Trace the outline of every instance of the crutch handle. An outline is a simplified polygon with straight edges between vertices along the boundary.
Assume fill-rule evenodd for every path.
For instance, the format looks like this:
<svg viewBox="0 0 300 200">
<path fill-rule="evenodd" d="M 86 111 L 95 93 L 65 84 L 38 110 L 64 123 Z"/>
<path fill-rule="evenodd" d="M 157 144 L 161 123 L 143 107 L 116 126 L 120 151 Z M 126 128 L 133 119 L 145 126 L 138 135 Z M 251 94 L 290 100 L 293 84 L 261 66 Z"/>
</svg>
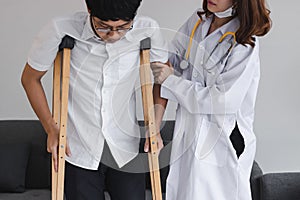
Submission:
<svg viewBox="0 0 300 200">
<path fill-rule="evenodd" d="M 75 41 L 74 38 L 70 37 L 71 36 L 66 35 L 62 40 L 59 46 L 59 51 L 62 51 L 64 48 L 73 49 L 74 45 L 75 45 Z"/>
</svg>

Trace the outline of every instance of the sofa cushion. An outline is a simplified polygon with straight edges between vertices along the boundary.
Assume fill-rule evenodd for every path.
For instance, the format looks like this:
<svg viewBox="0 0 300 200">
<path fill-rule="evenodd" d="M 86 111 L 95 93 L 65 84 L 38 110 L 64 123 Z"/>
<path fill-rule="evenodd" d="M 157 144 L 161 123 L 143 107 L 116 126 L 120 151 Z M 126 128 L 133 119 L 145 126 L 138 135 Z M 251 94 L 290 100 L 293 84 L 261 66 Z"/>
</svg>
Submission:
<svg viewBox="0 0 300 200">
<path fill-rule="evenodd" d="M 24 192 L 25 190 L 25 182 L 26 170 L 28 162 L 28 160 L 30 152 L 30 145 L 25 143 L 13 143 L 9 144 L 0 144 L 0 158 L 1 162 L 0 169 L 0 191 L 3 192 Z"/>
</svg>

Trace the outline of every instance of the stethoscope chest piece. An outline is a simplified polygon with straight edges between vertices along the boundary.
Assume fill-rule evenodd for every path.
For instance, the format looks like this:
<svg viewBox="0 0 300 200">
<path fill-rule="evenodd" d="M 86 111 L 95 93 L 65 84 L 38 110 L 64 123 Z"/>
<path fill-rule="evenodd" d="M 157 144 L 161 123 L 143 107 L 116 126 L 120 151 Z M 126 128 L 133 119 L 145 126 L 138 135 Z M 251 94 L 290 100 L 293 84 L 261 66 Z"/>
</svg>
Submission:
<svg viewBox="0 0 300 200">
<path fill-rule="evenodd" d="M 183 70 L 187 69 L 189 65 L 188 61 L 186 60 L 182 60 L 180 63 L 180 68 Z"/>
</svg>

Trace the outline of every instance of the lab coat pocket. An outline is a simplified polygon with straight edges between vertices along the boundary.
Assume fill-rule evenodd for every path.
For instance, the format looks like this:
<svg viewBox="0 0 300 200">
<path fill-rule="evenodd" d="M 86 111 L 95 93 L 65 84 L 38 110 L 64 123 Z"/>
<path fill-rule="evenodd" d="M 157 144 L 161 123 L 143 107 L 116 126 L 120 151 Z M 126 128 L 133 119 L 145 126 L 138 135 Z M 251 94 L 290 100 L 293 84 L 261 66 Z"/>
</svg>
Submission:
<svg viewBox="0 0 300 200">
<path fill-rule="evenodd" d="M 225 134 L 222 129 L 218 127 L 218 125 L 205 119 L 203 119 L 200 129 L 199 135 L 195 151 L 195 157 L 202 162 L 203 162 L 221 167 L 225 165 L 227 159 L 228 153 L 228 148 Z"/>
</svg>

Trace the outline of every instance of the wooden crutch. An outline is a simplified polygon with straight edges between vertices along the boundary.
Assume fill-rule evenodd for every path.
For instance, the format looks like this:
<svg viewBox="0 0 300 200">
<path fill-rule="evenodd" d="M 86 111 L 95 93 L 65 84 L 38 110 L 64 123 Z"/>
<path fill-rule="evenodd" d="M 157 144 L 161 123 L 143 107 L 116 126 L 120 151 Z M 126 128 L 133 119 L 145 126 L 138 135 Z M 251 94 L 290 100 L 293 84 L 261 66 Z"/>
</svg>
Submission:
<svg viewBox="0 0 300 200">
<path fill-rule="evenodd" d="M 68 96 L 69 90 L 70 68 L 70 60 L 71 50 L 74 46 L 74 39 L 68 36 L 65 36 L 62 41 L 59 47 L 59 52 L 58 52 L 54 62 L 53 77 L 53 89 L 52 112 L 53 118 L 59 126 L 59 132 L 58 159 L 58 173 L 54 169 L 54 163 L 52 160 L 52 200 L 64 200 L 64 184 L 65 160 L 66 138 L 67 119 L 68 109 Z"/>
<path fill-rule="evenodd" d="M 151 74 L 150 63 L 150 59 L 151 39 L 147 38 L 142 40 L 140 44 L 140 78 L 142 95 L 142 99 L 144 115 L 145 126 L 148 127 L 149 135 L 150 150 L 148 154 L 150 174 L 152 191 L 152 200 L 162 200 L 161 184 L 160 175 L 157 141 L 156 135 L 157 135 L 156 129 L 155 118 L 154 106 L 152 88 Z"/>
</svg>

